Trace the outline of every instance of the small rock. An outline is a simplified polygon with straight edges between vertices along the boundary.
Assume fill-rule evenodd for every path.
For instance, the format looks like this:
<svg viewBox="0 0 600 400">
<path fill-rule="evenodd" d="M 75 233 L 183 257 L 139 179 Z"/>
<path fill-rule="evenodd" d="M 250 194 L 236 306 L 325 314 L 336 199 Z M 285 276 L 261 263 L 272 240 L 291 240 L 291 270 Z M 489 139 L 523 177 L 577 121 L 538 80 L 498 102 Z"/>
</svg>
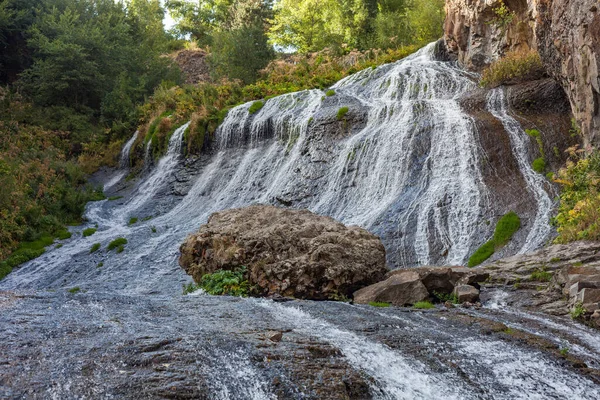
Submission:
<svg viewBox="0 0 600 400">
<path fill-rule="evenodd" d="M 267 337 L 270 340 L 273 342 L 279 342 L 282 340 L 283 334 L 282 332 L 270 332 Z"/>
<path fill-rule="evenodd" d="M 386 280 L 366 287 L 354 293 L 354 302 L 358 304 L 367 304 L 371 302 L 383 302 L 390 303 L 395 306 L 405 306 L 429 299 L 429 293 L 427 289 L 421 281 L 418 273 L 412 270 L 404 270 L 391 276 Z"/>
<path fill-rule="evenodd" d="M 459 285 L 454 288 L 454 295 L 456 296 L 459 303 L 463 303 L 467 302 L 470 303 L 474 303 L 478 301 L 480 293 L 478 289 L 472 286 L 468 285 Z"/>
</svg>

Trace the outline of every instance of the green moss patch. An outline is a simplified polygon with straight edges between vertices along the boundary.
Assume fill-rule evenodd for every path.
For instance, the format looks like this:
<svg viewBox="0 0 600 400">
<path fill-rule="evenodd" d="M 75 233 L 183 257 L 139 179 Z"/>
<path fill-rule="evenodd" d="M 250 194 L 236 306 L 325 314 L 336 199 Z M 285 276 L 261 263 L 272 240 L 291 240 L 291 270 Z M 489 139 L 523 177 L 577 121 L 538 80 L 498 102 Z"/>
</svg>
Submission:
<svg viewBox="0 0 600 400">
<path fill-rule="evenodd" d="M 122 247 L 129 242 L 124 238 L 118 238 L 110 242 L 107 248 L 110 251 L 114 249 L 118 249 Z M 122 252 L 122 249 L 121 251 L 118 252 Z"/>
<path fill-rule="evenodd" d="M 84 230 L 83 231 L 82 233 L 83 237 L 88 237 L 96 233 L 97 229 L 95 228 L 88 228 Z"/>
<path fill-rule="evenodd" d="M 481 264 L 488 259 L 498 250 L 506 245 L 511 240 L 513 236 L 521 227 L 521 221 L 519 216 L 515 213 L 511 211 L 499 220 L 496 226 L 493 238 L 481 246 L 470 258 L 468 262 L 468 267 L 474 267 Z"/>
<path fill-rule="evenodd" d="M 349 109 L 348 107 L 342 107 L 338 110 L 337 114 L 337 118 L 338 120 L 342 120 L 345 116 L 348 113 Z"/>
<path fill-rule="evenodd" d="M 248 111 L 250 114 L 254 114 L 261 110 L 264 106 L 264 102 L 262 101 L 255 101 L 250 107 L 248 110 Z"/>
</svg>

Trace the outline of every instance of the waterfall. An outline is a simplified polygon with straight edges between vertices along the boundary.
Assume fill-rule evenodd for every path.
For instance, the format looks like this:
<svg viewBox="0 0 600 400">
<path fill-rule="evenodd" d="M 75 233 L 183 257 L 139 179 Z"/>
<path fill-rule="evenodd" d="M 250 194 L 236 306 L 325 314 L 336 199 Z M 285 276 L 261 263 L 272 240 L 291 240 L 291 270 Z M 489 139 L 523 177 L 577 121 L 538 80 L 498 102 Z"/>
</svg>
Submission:
<svg viewBox="0 0 600 400">
<path fill-rule="evenodd" d="M 527 190 L 532 193 L 537 204 L 535 217 L 533 223 L 526 240 L 520 250 L 519 254 L 530 252 L 537 249 L 546 243 L 552 232 L 552 228 L 549 224 L 555 204 L 549 196 L 548 191 L 552 191 L 551 187 L 544 176 L 534 171 L 532 167 L 532 161 L 527 146 L 528 136 L 517 121 L 509 115 L 503 89 L 497 88 L 490 92 L 487 99 L 488 109 L 503 125 L 506 131 L 509 135 L 512 146 L 513 153 L 527 185 Z"/>
<path fill-rule="evenodd" d="M 127 172 L 127 168 L 129 168 L 129 156 L 131 148 L 138 137 L 139 131 L 136 131 L 132 137 L 126 142 L 122 149 L 120 154 L 119 165 L 119 169 L 116 173 L 104 186 L 103 190 L 108 190 L 119 182 L 126 176 Z"/>
</svg>

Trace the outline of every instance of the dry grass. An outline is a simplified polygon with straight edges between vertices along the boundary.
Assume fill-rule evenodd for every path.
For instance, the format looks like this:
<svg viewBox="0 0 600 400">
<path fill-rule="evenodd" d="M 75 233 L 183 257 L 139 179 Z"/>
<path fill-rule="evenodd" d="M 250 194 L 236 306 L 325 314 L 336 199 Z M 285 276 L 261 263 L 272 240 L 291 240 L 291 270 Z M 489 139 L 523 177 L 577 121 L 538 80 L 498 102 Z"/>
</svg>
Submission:
<svg viewBox="0 0 600 400">
<path fill-rule="evenodd" d="M 503 58 L 493 63 L 483 71 L 480 83 L 481 87 L 492 88 L 505 84 L 516 83 L 524 81 L 539 79 L 545 76 L 545 71 L 539 54 L 533 50 L 528 51 L 516 51 L 507 53 Z"/>
</svg>

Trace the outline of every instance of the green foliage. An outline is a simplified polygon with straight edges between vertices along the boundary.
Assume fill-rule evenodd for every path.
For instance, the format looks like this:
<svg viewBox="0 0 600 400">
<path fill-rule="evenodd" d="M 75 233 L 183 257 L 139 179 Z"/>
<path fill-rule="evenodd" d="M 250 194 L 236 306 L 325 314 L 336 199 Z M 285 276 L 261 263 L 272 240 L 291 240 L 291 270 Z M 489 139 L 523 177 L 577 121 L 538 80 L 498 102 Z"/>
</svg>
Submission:
<svg viewBox="0 0 600 400">
<path fill-rule="evenodd" d="M 118 238 L 110 242 L 107 248 L 108 251 L 110 251 L 114 249 L 118 249 L 122 247 L 126 244 L 128 243 L 127 239 L 120 237 L 122 238 Z M 122 251 L 117 251 L 119 252 L 123 251 L 121 250 Z"/>
<path fill-rule="evenodd" d="M 498 250 L 506 245 L 511 240 L 513 236 L 521 227 L 521 221 L 519 216 L 515 213 L 511 211 L 499 220 L 496 226 L 493 238 L 484 244 L 469 258 L 468 267 L 474 267 L 481 264 L 488 259 Z"/>
<path fill-rule="evenodd" d="M 554 180 L 562 186 L 558 213 L 554 220 L 558 232 L 557 243 L 566 243 L 579 240 L 600 240 L 600 153 L 597 149 L 586 155 L 575 147 L 568 150 L 570 156 L 565 167 L 559 171 Z"/>
<path fill-rule="evenodd" d="M 268 35 L 272 43 L 283 48 L 292 49 L 305 53 L 330 48 L 339 53 L 348 52 L 354 49 L 362 50 L 373 48 L 387 49 L 407 45 L 428 43 L 441 37 L 444 17 L 444 0 L 387 0 L 383 1 L 365 0 L 347 0 L 343 1 L 327 0 L 282 0 L 275 3 L 274 16 Z"/>
<path fill-rule="evenodd" d="M 348 113 L 349 109 L 348 107 L 342 107 L 338 110 L 337 115 L 337 117 L 338 121 L 341 121 L 345 116 Z"/>
<path fill-rule="evenodd" d="M 74 287 L 70 289 L 68 289 L 69 294 L 70 293 L 71 294 L 75 294 L 81 292 L 81 288 L 79 287 Z"/>
<path fill-rule="evenodd" d="M 131 217 L 128 222 L 128 226 L 129 224 L 130 226 L 136 224 L 138 222 L 138 218 L 136 217 Z"/>
<path fill-rule="evenodd" d="M 544 158 L 542 157 L 543 158 L 538 158 L 533 161 L 532 165 L 532 169 L 536 172 L 542 174 L 545 172 L 546 168 L 546 162 Z"/>
<path fill-rule="evenodd" d="M 123 198 L 123 196 L 112 196 L 107 199 L 110 201 L 115 201 Z"/>
<path fill-rule="evenodd" d="M 214 78 L 219 79 L 223 78 L 238 79 L 247 84 L 255 82 L 259 75 L 259 71 L 266 67 L 270 60 L 274 58 L 274 51 L 268 43 L 262 24 L 246 26 L 231 30 L 225 30 L 217 32 L 213 35 L 213 42 L 212 51 L 208 59 L 212 69 L 212 74 Z"/>
<path fill-rule="evenodd" d="M 527 52 L 521 51 L 509 52 L 501 59 L 493 63 L 483 71 L 480 83 L 482 87 L 490 88 L 497 87 L 504 84 L 511 83 L 516 83 L 531 80 L 539 79 L 545 75 L 545 71 L 539 55 L 536 51 L 532 50 Z"/>
<path fill-rule="evenodd" d="M 433 296 L 441 303 L 451 302 L 453 304 L 458 304 L 458 298 L 455 294 L 451 293 L 450 294 L 446 293 L 442 293 L 437 291 L 433 291 Z"/>
<path fill-rule="evenodd" d="M 183 285 L 183 295 L 191 294 L 195 292 L 201 288 L 197 285 L 191 282 L 192 283 L 184 284 Z"/>
<path fill-rule="evenodd" d="M 156 227 L 154 226 L 152 226 L 151 229 L 152 233 L 156 233 L 157 231 Z"/>
<path fill-rule="evenodd" d="M 547 271 L 547 267 L 542 267 L 542 268 L 535 271 L 531 274 L 530 279 L 530 280 L 534 281 L 543 282 L 547 282 L 551 281 L 552 277 L 552 273 Z"/>
<path fill-rule="evenodd" d="M 94 244 L 93 244 L 90 250 L 90 253 L 93 253 L 99 250 L 101 246 L 101 244 L 100 243 L 96 243 Z"/>
<path fill-rule="evenodd" d="M 220 270 L 212 274 L 208 274 L 203 276 L 199 285 L 207 294 L 214 295 L 223 295 L 247 297 L 250 289 L 248 280 L 245 278 L 247 272 L 245 267 L 233 271 L 225 270 Z"/>
<path fill-rule="evenodd" d="M 422 301 L 415 303 L 413 306 L 414 309 L 432 309 L 436 307 L 430 302 L 426 301 L 425 301 Z"/>
<path fill-rule="evenodd" d="M 494 13 L 494 17 L 490 23 L 501 29 L 503 31 L 511 24 L 514 19 L 515 15 L 514 11 L 511 11 L 506 5 L 503 0 L 499 0 L 499 2 L 493 9 Z"/>
<path fill-rule="evenodd" d="M 574 305 L 574 306 L 570 312 L 570 315 L 572 319 L 579 319 L 583 318 L 587 311 L 583 306 L 584 305 L 580 302 L 579 302 Z"/>
<path fill-rule="evenodd" d="M 330 97 L 335 95 L 336 94 L 335 90 L 329 90 L 326 92 L 326 96 Z"/>
<path fill-rule="evenodd" d="M 96 267 L 99 268 L 103 267 L 105 265 L 103 264 L 105 263 L 102 262 L 98 263 Z"/>
<path fill-rule="evenodd" d="M 564 347 L 560 349 L 560 354 L 564 357 L 566 357 L 569 353 L 570 349 L 568 347 Z"/>
<path fill-rule="evenodd" d="M 71 232 L 70 232 L 66 229 L 62 229 L 57 232 L 56 231 L 55 237 L 60 240 L 65 240 L 71 238 L 72 236 Z"/>
<path fill-rule="evenodd" d="M 121 253 L 123 252 L 125 248 L 124 245 L 119 245 L 117 248 L 116 253 Z"/>
<path fill-rule="evenodd" d="M 96 233 L 97 229 L 95 228 L 86 228 L 88 229 L 84 229 L 82 233 L 83 235 L 83 237 L 88 237 Z"/>
<path fill-rule="evenodd" d="M 264 102 L 262 101 L 255 101 L 250 107 L 248 110 L 248 111 L 250 114 L 254 114 L 261 110 L 263 108 L 264 104 Z"/>
<path fill-rule="evenodd" d="M 386 308 L 391 306 L 391 304 L 386 302 L 369 302 L 368 304 L 371 306 L 381 308 Z"/>
</svg>

